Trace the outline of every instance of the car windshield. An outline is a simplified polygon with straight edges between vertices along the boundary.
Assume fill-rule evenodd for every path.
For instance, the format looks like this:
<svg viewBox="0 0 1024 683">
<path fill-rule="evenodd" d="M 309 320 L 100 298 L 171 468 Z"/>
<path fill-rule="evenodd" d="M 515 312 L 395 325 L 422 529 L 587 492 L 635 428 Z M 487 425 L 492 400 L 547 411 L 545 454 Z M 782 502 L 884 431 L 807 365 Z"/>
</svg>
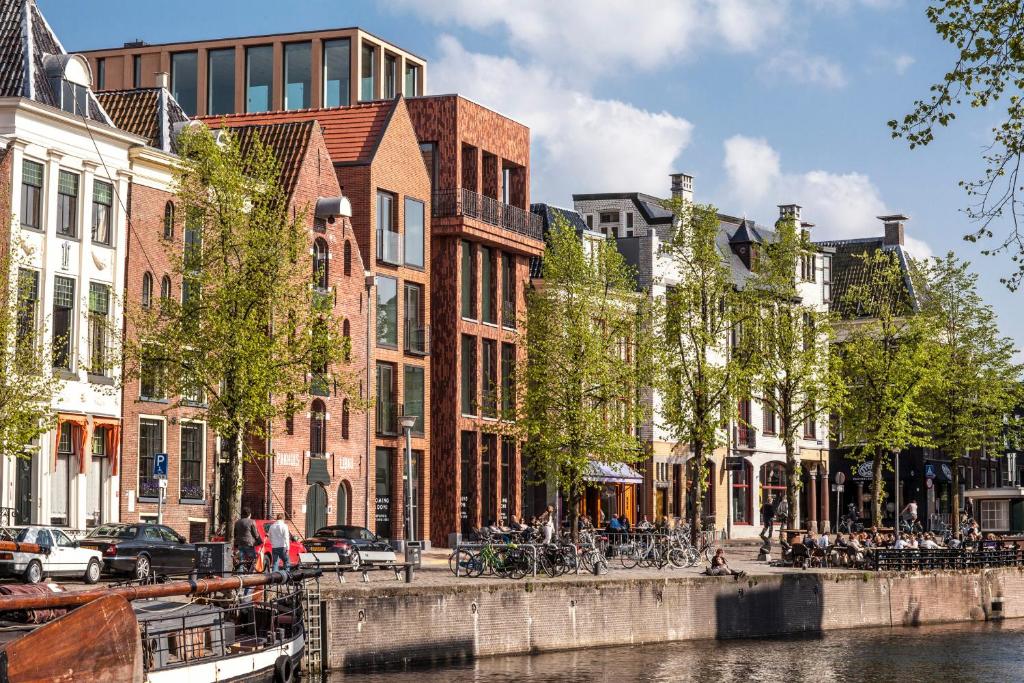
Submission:
<svg viewBox="0 0 1024 683">
<path fill-rule="evenodd" d="M 88 534 L 89 537 L 103 537 L 125 539 L 131 539 L 136 537 L 138 527 L 132 526 L 101 525 Z"/>
<path fill-rule="evenodd" d="M 367 537 L 362 533 L 363 529 L 359 527 L 329 527 L 320 529 L 316 532 L 315 536 L 324 537 L 355 540 Z"/>
</svg>

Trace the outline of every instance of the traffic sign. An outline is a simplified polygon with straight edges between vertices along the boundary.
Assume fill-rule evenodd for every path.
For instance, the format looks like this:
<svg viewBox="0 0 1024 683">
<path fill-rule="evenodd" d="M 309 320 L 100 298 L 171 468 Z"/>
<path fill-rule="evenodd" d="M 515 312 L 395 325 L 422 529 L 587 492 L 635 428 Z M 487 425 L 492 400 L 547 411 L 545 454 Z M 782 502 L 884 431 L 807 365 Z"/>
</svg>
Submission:
<svg viewBox="0 0 1024 683">
<path fill-rule="evenodd" d="M 157 479 L 166 479 L 168 475 L 168 465 L 169 459 L 167 453 L 156 453 L 153 457 L 153 472 L 152 476 Z"/>
<path fill-rule="evenodd" d="M 846 477 L 845 473 L 841 471 L 835 472 L 834 480 L 836 484 L 841 486 L 845 483 Z"/>
</svg>

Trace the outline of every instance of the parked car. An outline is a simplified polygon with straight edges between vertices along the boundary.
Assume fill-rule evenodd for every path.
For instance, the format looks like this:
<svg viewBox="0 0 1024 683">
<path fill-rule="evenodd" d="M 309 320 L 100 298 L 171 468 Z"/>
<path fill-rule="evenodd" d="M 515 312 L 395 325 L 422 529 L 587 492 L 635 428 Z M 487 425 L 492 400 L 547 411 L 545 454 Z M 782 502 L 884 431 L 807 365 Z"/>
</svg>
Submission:
<svg viewBox="0 0 1024 683">
<path fill-rule="evenodd" d="M 272 547 L 268 535 L 268 527 L 277 520 L 253 520 L 255 524 L 262 541 L 260 545 L 256 546 L 256 550 L 263 555 L 264 566 L 269 567 L 272 555 Z M 290 537 L 289 554 L 289 561 L 293 567 L 299 565 L 299 553 L 306 552 L 303 544 L 298 541 L 298 537 L 292 533 Z M 211 542 L 224 542 L 224 535 L 211 536 Z"/>
<path fill-rule="evenodd" d="M 365 563 L 394 561 L 395 556 L 389 541 L 376 535 L 364 527 L 344 525 L 335 525 L 318 529 L 314 535 L 304 541 L 305 548 L 310 552 L 337 552 L 340 562 L 350 564 L 357 569 Z"/>
<path fill-rule="evenodd" d="M 99 551 L 81 546 L 60 529 L 34 526 L 30 526 L 20 530 L 14 539 L 19 542 L 49 547 L 49 554 L 41 554 L 22 552 L 0 552 L 0 575 L 20 577 L 27 583 L 38 583 L 46 576 L 78 576 L 83 578 L 86 583 L 93 584 L 99 580 L 102 567 L 102 556 Z"/>
<path fill-rule="evenodd" d="M 99 550 L 103 555 L 104 572 L 114 574 L 130 574 L 137 578 L 143 578 L 152 574 L 187 574 L 197 566 L 197 553 L 194 545 L 186 542 L 178 533 L 166 526 L 148 523 L 101 524 L 80 541 L 80 546 Z"/>
</svg>

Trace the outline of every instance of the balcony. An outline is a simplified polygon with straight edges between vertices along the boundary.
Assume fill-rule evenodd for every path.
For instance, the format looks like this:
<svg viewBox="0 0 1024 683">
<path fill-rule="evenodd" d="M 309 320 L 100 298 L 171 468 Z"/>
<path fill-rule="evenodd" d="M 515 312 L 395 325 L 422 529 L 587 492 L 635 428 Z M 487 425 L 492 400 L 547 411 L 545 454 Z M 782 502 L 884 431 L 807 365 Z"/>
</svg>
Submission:
<svg viewBox="0 0 1024 683">
<path fill-rule="evenodd" d="M 432 213 L 433 218 L 466 217 L 477 219 L 489 224 L 538 240 L 543 241 L 542 220 L 541 216 L 464 188 L 448 189 L 433 192 Z"/>
<path fill-rule="evenodd" d="M 405 351 L 411 354 L 424 356 L 429 355 L 430 333 L 430 327 L 427 325 L 415 325 L 411 324 L 407 321 L 405 328 Z"/>
<path fill-rule="evenodd" d="M 736 448 L 757 449 L 757 432 L 756 428 L 739 425 L 733 427 L 733 442 Z"/>
<path fill-rule="evenodd" d="M 377 230 L 377 259 L 382 262 L 393 265 L 401 265 L 401 237 L 400 233 L 387 230 Z"/>
</svg>

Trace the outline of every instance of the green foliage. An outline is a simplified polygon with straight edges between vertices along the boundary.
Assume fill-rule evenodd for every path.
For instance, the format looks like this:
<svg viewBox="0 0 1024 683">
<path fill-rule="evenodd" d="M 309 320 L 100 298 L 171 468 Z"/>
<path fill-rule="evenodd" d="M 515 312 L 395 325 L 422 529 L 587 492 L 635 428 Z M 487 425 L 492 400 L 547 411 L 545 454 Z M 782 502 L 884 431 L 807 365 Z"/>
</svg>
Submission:
<svg viewBox="0 0 1024 683">
<path fill-rule="evenodd" d="M 945 0 L 927 8 L 926 14 L 939 36 L 957 49 L 957 60 L 941 81 L 931 86 L 929 97 L 915 102 L 912 111 L 901 120 L 888 121 L 893 137 L 906 139 L 911 148 L 927 145 L 934 140 L 937 127 L 947 127 L 957 118 L 957 110 L 966 103 L 972 108 L 986 108 L 1005 98 L 1005 114 L 992 131 L 992 141 L 982 154 L 986 167 L 983 177 L 960 182 L 974 202 L 966 211 L 981 224 L 978 230 L 966 236 L 969 241 L 993 237 L 992 222 L 1004 217 L 1009 219 L 1012 228 L 990 253 L 1008 251 L 1018 271 L 1002 281 L 1015 290 L 1024 278 L 1024 240 L 1019 223 L 1023 207 L 1021 201 L 1021 159 L 1024 152 L 1024 102 L 1021 91 L 1024 81 L 1024 5 L 1014 0 Z"/>
<path fill-rule="evenodd" d="M 517 425 L 528 440 L 526 455 L 536 477 L 552 482 L 575 504 L 585 490 L 585 476 L 592 461 L 610 464 L 635 462 L 645 455 L 635 429 L 646 419 L 648 407 L 638 399 L 641 388 L 650 385 L 653 369 L 651 346 L 649 300 L 646 294 L 635 292 L 635 279 L 611 240 L 584 241 L 561 218 L 552 225 L 543 262 L 543 283 L 527 293 L 529 318 L 526 336 L 528 361 L 516 376 L 523 399 Z"/>
<path fill-rule="evenodd" d="M 62 386 L 62 382 L 54 376 L 49 355 L 44 348 L 40 335 L 43 324 L 27 295 L 33 284 L 19 269 L 23 264 L 20 244 L 14 244 L 14 255 L 0 253 L 0 355 L 0 456 L 31 457 L 30 445 L 55 426 L 54 398 Z"/>
<path fill-rule="evenodd" d="M 334 314 L 331 295 L 315 291 L 309 258 L 310 239 L 305 209 L 292 214 L 279 181 L 279 166 L 270 149 L 257 141 L 243 152 L 234 136 L 226 131 L 217 139 L 206 129 L 187 129 L 178 140 L 181 163 L 175 175 L 178 206 L 186 217 L 185 247 L 171 245 L 167 254 L 183 286 L 182 299 L 164 299 L 150 309 L 127 306 L 131 333 L 124 345 L 127 376 L 156 377 L 171 405 L 200 403 L 210 426 L 232 446 L 228 454 L 231 476 L 224 481 L 222 521 L 227 522 L 237 516 L 241 495 L 241 468 L 248 444 L 265 438 L 271 421 L 297 408 L 296 397 L 307 393 L 313 380 L 360 401 L 344 362 L 348 357 L 347 340 L 341 335 L 342 321 Z"/>
</svg>

